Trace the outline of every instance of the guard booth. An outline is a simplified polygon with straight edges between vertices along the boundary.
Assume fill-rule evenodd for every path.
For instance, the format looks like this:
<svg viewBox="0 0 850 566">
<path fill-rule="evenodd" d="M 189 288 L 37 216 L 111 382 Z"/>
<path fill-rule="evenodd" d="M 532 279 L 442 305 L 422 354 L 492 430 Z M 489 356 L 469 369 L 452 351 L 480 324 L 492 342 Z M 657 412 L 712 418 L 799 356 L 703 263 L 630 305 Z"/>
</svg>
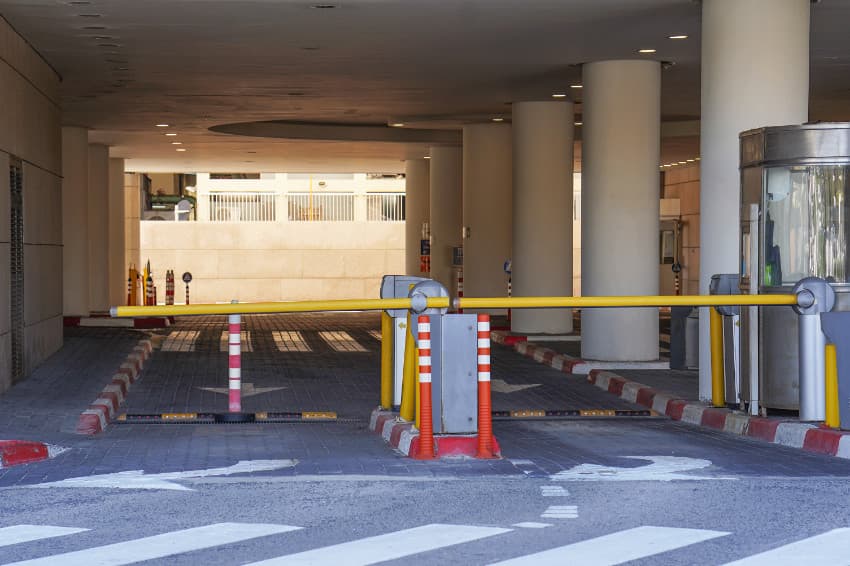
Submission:
<svg viewBox="0 0 850 566">
<path fill-rule="evenodd" d="M 850 311 L 850 272 L 847 261 L 848 241 L 848 208 L 850 193 L 850 123 L 819 123 L 764 128 L 743 132 L 740 136 L 741 197 L 740 288 L 743 293 L 762 294 L 790 293 L 797 283 L 808 277 L 820 277 L 829 282 L 835 292 L 835 311 Z M 746 307 L 741 312 L 742 357 L 742 399 L 753 407 L 799 410 L 801 420 L 823 420 L 822 408 L 801 410 L 800 398 L 811 394 L 803 390 L 811 386 L 799 380 L 798 317 L 792 309 L 777 307 Z"/>
<path fill-rule="evenodd" d="M 477 411 L 478 407 L 477 356 L 478 335 L 476 314 L 447 314 L 436 309 L 429 309 L 424 312 L 430 316 L 432 401 L 433 430 L 434 434 L 471 434 L 478 432 Z M 395 298 L 414 297 L 418 295 L 430 297 L 448 296 L 447 289 L 434 280 L 410 276 L 388 275 L 383 278 L 381 288 L 381 298 Z M 401 403 L 406 337 L 408 330 L 408 311 L 403 309 L 387 310 L 393 321 L 393 406 L 398 407 Z M 414 343 L 419 339 L 416 330 L 418 316 L 411 317 Z"/>
</svg>

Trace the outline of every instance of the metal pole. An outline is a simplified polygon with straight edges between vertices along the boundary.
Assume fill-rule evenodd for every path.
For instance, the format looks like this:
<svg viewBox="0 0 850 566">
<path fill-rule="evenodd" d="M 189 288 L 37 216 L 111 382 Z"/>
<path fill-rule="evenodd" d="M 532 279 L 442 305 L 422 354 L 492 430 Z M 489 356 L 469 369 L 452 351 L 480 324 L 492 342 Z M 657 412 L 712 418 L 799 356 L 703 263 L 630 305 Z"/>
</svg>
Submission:
<svg viewBox="0 0 850 566">
<path fill-rule="evenodd" d="M 402 397 L 399 416 L 403 421 L 414 422 L 416 415 L 416 408 L 415 403 L 416 389 L 414 364 L 416 363 L 415 346 L 412 333 L 410 312 L 407 316 L 407 327 L 405 333 L 405 344 L 402 387 Z"/>
<path fill-rule="evenodd" d="M 724 375 L 723 352 L 723 326 L 722 315 L 718 312 L 716 308 L 710 307 L 710 314 L 711 366 L 712 384 L 712 404 L 716 407 L 725 407 L 725 390 Z"/>
<path fill-rule="evenodd" d="M 233 314 L 229 316 L 229 338 L 228 342 L 229 362 L 229 412 L 236 413 L 241 412 L 241 315 L 237 314 Z M 232 300 L 232 305 L 239 302 L 236 300 Z"/>
<path fill-rule="evenodd" d="M 435 449 L 433 431 L 432 397 L 431 372 L 432 368 L 431 361 L 431 339 L 430 316 L 421 314 L 418 318 L 418 334 L 419 354 L 418 358 L 419 374 L 420 421 L 419 451 L 415 458 L 420 459 L 433 459 L 435 455 Z"/>
<path fill-rule="evenodd" d="M 393 322 L 392 318 L 386 311 L 382 311 L 381 318 L 381 408 L 388 410 L 392 409 L 393 395 Z"/>
<path fill-rule="evenodd" d="M 750 397 L 749 414 L 758 416 L 760 399 L 759 366 L 759 323 L 760 311 L 758 306 L 748 306 L 749 372 L 749 389 Z M 750 206 L 750 251 L 749 272 L 750 276 L 749 287 L 749 293 L 757 296 L 759 289 L 759 279 L 758 272 L 760 248 L 758 235 L 759 217 L 759 207 L 756 203 Z"/>
<path fill-rule="evenodd" d="M 826 417 L 825 386 L 825 375 L 826 367 L 825 356 L 826 338 L 822 331 L 820 313 L 832 311 L 835 301 L 835 293 L 831 285 L 821 278 L 809 277 L 801 280 L 794 286 L 793 291 L 797 296 L 799 304 L 793 308 L 798 313 L 799 337 L 799 417 L 801 421 L 824 421 Z"/>
<path fill-rule="evenodd" d="M 493 458 L 493 443 L 491 389 L 490 377 L 491 373 L 491 345 L 490 318 L 489 314 L 479 314 L 477 318 L 478 398 L 478 442 L 476 458 Z"/>
<path fill-rule="evenodd" d="M 836 346 L 833 344 L 827 344 L 825 354 L 825 367 L 826 371 L 825 380 L 825 399 L 826 397 L 825 410 L 826 414 L 825 421 L 826 426 L 836 429 L 840 427 L 840 414 L 838 384 L 837 357 Z"/>
</svg>

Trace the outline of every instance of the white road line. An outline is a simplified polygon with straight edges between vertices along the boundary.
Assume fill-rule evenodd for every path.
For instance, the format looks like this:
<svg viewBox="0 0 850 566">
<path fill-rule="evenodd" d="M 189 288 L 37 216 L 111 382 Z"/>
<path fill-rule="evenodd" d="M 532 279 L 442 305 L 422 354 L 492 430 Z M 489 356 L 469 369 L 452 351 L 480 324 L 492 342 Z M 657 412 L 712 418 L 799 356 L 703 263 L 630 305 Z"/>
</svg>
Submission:
<svg viewBox="0 0 850 566">
<path fill-rule="evenodd" d="M 431 524 L 312 550 L 253 563 L 247 566 L 296 566 L 300 565 L 319 566 L 336 566 L 343 563 L 347 566 L 364 566 L 409 556 L 419 553 L 451 546 L 509 532 L 511 529 L 462 525 Z"/>
<path fill-rule="evenodd" d="M 14 563 L 14 566 L 50 566 L 58 564 L 65 566 L 89 566 L 93 564 L 100 566 L 119 566 L 149 560 L 167 557 L 176 554 L 209 548 L 255 538 L 297 530 L 302 527 L 268 524 L 221 523 L 183 530 L 77 551 Z"/>
<path fill-rule="evenodd" d="M 497 563 L 492 566 L 561 566 L 565 564 L 580 564 L 584 566 L 610 566 L 644 558 L 714 538 L 728 535 L 730 533 L 706 530 L 643 526 L 600 537 Z"/>
<path fill-rule="evenodd" d="M 828 564 L 834 566 L 843 566 L 850 565 L 850 528 L 839 528 L 768 551 L 758 554 L 728 564 L 725 566 L 759 566 L 763 565 L 776 566 L 781 566 L 805 564 Z"/>
<path fill-rule="evenodd" d="M 50 538 L 69 535 L 87 531 L 89 529 L 51 526 L 33 525 L 16 525 L 11 527 L 0 528 L 0 547 Z"/>
<path fill-rule="evenodd" d="M 549 506 L 541 515 L 542 518 L 578 518 L 578 506 Z"/>
<path fill-rule="evenodd" d="M 561 486 L 541 486 L 541 495 L 544 497 L 564 497 L 569 496 L 569 492 Z"/>
<path fill-rule="evenodd" d="M 540 529 L 553 526 L 553 525 L 549 523 L 529 522 L 520 522 L 522 523 L 517 523 L 510 526 L 519 528 Z"/>
</svg>

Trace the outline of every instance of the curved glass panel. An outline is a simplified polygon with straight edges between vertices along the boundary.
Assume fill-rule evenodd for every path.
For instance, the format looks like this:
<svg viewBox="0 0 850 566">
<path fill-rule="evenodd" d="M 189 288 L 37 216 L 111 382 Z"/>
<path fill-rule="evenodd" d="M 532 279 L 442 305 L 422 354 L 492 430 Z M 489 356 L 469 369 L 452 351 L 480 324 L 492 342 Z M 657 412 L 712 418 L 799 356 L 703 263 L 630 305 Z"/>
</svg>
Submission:
<svg viewBox="0 0 850 566">
<path fill-rule="evenodd" d="M 806 276 L 822 277 L 833 283 L 847 283 L 850 278 L 846 263 L 848 242 L 847 220 L 848 166 L 839 165 L 773 167 L 765 169 L 763 231 L 763 270 L 762 285 L 767 286 L 792 285 Z"/>
</svg>

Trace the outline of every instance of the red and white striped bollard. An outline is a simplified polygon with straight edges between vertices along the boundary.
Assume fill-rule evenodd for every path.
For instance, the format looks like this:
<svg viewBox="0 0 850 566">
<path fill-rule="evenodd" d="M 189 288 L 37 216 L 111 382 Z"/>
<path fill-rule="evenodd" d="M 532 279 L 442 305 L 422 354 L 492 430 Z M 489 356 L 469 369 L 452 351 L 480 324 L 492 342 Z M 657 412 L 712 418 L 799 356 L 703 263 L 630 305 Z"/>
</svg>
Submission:
<svg viewBox="0 0 850 566">
<path fill-rule="evenodd" d="M 491 387 L 491 351 L 490 314 L 479 314 L 477 318 L 477 323 L 478 393 L 478 442 L 476 458 L 494 458 L 492 420 Z"/>
<path fill-rule="evenodd" d="M 419 315 L 418 320 L 419 382 L 420 420 L 419 450 L 416 459 L 435 459 L 433 428 L 431 374 L 432 370 L 431 355 L 431 336 L 430 317 L 426 315 Z"/>
<path fill-rule="evenodd" d="M 457 274 L 457 298 L 459 299 L 463 298 L 464 294 L 464 288 L 463 269 L 458 269 Z M 463 314 L 463 309 L 458 307 L 457 312 L 459 314 Z"/>
<path fill-rule="evenodd" d="M 235 314 L 228 317 L 229 327 L 228 354 L 229 352 L 229 410 L 231 413 L 236 412 L 241 412 L 241 315 Z M 234 300 L 232 303 L 239 302 Z"/>
</svg>

